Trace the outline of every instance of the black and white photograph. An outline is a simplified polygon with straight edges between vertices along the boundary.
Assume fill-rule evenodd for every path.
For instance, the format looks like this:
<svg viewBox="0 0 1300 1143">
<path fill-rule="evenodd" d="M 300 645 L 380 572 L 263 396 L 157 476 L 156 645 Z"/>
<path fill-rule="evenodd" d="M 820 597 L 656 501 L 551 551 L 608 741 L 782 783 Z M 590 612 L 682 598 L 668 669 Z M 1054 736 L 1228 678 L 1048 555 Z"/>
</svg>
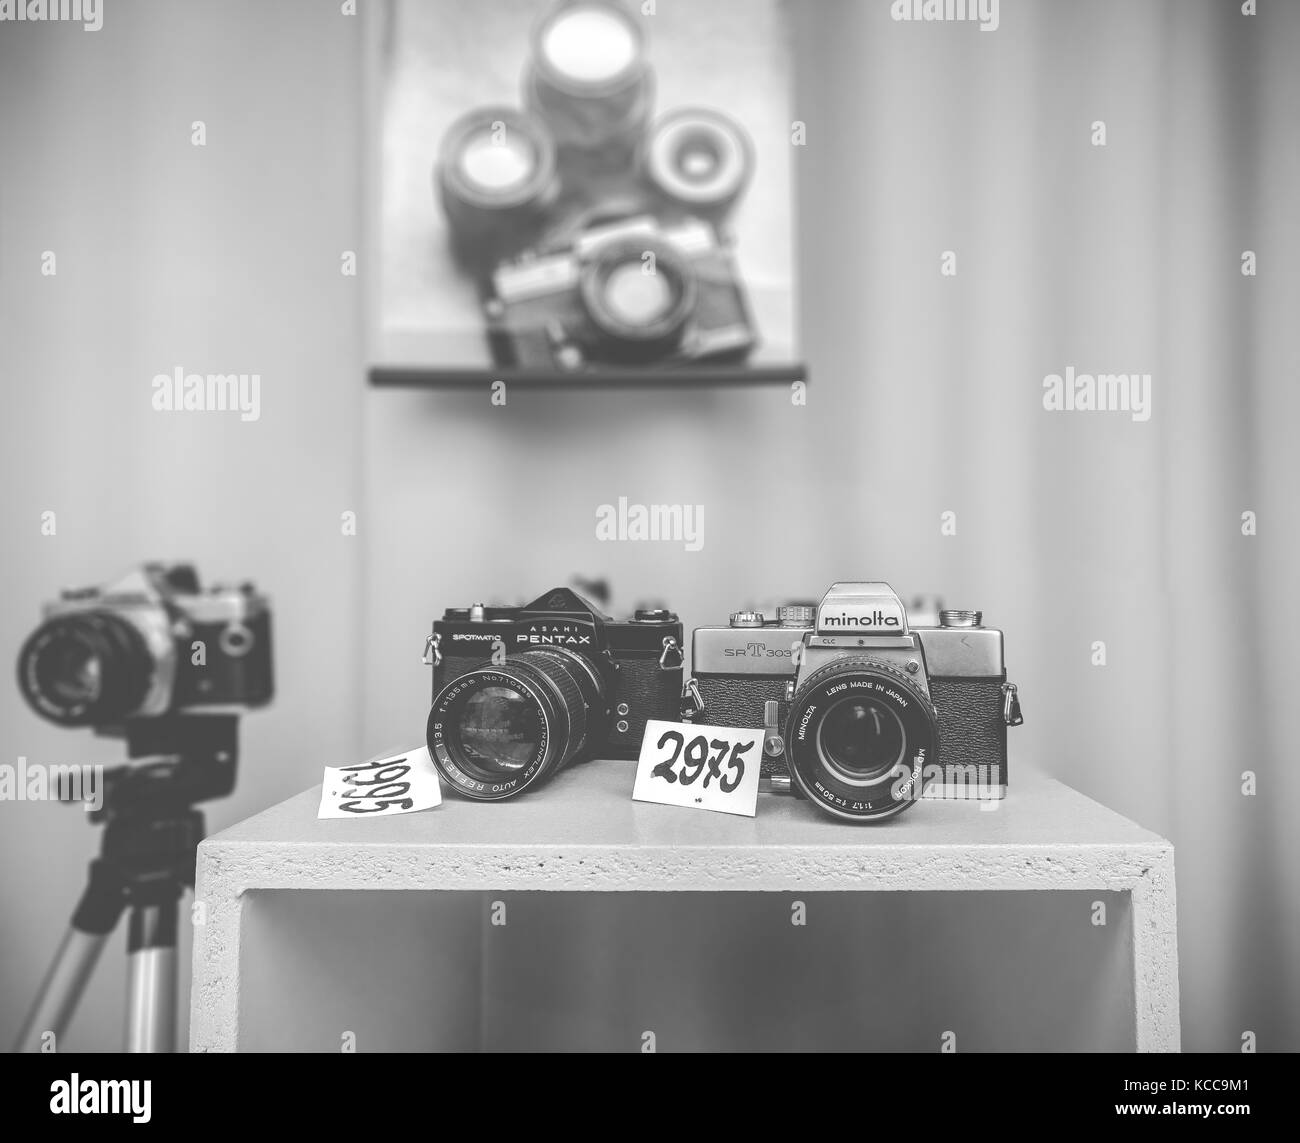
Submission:
<svg viewBox="0 0 1300 1143">
<path fill-rule="evenodd" d="M 1300 449 L 1300 1 L 1269 0 L 0 0 L 0 534 L 4 535 L 0 707 L 0 1042 L 13 1051 L 4 1115 L 24 1138 L 60 1121 L 248 1131 L 275 1076 L 275 1104 L 300 1132 L 411 1129 L 428 1118 L 426 1092 L 481 1090 L 481 1055 L 581 1055 L 581 1090 L 731 1092 L 736 1061 L 705 1059 L 676 1075 L 612 1056 L 865 1056 L 874 1101 L 917 1066 L 955 1094 L 915 1109 L 918 1129 L 1113 1127 L 1120 1121 L 1285 1123 L 1288 1057 L 1300 1050 L 1300 774 L 1290 706 L 1299 690 Z M 511 1066 L 506 1112 L 555 1099 L 549 1073 Z"/>
</svg>

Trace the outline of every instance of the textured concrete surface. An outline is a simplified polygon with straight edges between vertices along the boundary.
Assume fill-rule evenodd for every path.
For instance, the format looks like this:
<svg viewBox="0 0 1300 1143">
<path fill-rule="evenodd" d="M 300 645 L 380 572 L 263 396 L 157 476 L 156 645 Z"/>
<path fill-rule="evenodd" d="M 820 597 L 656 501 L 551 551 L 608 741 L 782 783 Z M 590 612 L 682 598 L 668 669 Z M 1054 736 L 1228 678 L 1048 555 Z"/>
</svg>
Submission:
<svg viewBox="0 0 1300 1143">
<path fill-rule="evenodd" d="M 1022 771 L 1010 796 L 991 811 L 971 802 L 927 802 L 883 826 L 857 828 L 834 821 L 794 798 L 763 796 L 755 820 L 631 802 L 634 768 L 627 762 L 596 762 L 574 768 L 534 795 L 494 806 L 449 799 L 434 811 L 371 822 L 315 820 L 319 790 L 309 790 L 207 840 L 200 849 L 196 899 L 204 903 L 203 924 L 195 929 L 191 1030 L 192 1050 L 234 1050 L 238 1039 L 239 961 L 243 893 L 258 889 L 363 890 L 731 890 L 772 891 L 1111 890 L 1131 894 L 1136 1046 L 1143 1051 L 1173 1051 L 1180 1047 L 1173 847 L 1166 841 L 1056 781 Z"/>
</svg>

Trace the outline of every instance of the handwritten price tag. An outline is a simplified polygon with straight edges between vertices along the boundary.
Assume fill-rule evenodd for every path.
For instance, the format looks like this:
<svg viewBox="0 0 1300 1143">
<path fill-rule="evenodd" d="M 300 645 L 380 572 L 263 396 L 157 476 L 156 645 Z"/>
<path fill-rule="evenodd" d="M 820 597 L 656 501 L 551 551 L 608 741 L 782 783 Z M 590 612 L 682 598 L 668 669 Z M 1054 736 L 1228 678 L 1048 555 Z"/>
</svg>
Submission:
<svg viewBox="0 0 1300 1143">
<path fill-rule="evenodd" d="M 643 737 L 632 799 L 753 817 L 756 811 L 763 737 L 763 730 L 715 727 L 650 720 Z"/>
<path fill-rule="evenodd" d="M 348 766 L 325 768 L 318 819 L 334 818 L 381 817 L 424 810 L 441 804 L 440 784 L 425 744 L 408 752 Z"/>
</svg>

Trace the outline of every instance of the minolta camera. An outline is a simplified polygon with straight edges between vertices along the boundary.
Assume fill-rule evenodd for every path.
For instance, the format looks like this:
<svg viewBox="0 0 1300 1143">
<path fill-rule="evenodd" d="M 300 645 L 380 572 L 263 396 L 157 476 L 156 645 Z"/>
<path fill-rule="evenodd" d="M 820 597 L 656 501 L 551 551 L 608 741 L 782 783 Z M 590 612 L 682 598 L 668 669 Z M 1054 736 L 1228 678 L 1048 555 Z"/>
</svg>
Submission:
<svg viewBox="0 0 1300 1143">
<path fill-rule="evenodd" d="M 67 591 L 44 609 L 44 620 L 27 640 L 18 656 L 19 687 L 35 712 L 57 724 L 110 730 L 132 719 L 157 717 L 195 707 L 260 706 L 270 701 L 273 692 L 270 619 L 268 601 L 249 585 L 202 590 L 193 565 L 151 563 L 131 572 L 112 585 Z"/>
<path fill-rule="evenodd" d="M 755 329 L 729 248 L 720 243 L 711 225 L 691 218 L 664 227 L 647 215 L 582 230 L 560 249 L 531 254 L 500 266 L 492 276 L 492 296 L 485 309 L 495 361 L 526 369 L 574 371 L 600 364 L 641 365 L 652 363 L 668 365 L 744 358 L 756 343 Z"/>
<path fill-rule="evenodd" d="M 817 606 L 793 605 L 779 608 L 774 620 L 756 612 L 737 612 L 727 626 L 695 629 L 686 713 L 700 723 L 765 729 L 763 772 L 770 788 L 799 793 L 835 817 L 860 822 L 878 821 L 902 812 L 921 797 L 1004 798 L 1007 784 L 1006 729 L 1022 722 L 1017 687 L 1006 680 L 1002 631 L 984 626 L 981 612 L 943 609 L 934 627 L 910 627 L 903 603 L 885 582 L 834 583 Z"/>
<path fill-rule="evenodd" d="M 556 588 L 523 607 L 474 606 L 446 611 L 426 640 L 424 661 L 433 667 L 433 701 L 426 731 L 431 758 L 442 777 L 462 796 L 487 801 L 506 799 L 542 782 L 573 760 L 593 757 L 636 758 L 647 719 L 677 720 L 683 679 L 682 626 L 677 615 L 664 609 L 638 610 L 630 619 L 613 620 L 569 588 Z"/>
</svg>

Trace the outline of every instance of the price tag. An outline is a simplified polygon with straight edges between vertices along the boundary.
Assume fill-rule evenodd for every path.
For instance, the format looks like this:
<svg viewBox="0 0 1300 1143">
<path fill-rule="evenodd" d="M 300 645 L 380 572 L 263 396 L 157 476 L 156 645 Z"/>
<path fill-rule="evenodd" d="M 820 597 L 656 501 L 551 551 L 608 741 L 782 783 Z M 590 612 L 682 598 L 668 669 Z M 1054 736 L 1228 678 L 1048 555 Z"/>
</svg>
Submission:
<svg viewBox="0 0 1300 1143">
<path fill-rule="evenodd" d="M 348 766 L 325 768 L 318 819 L 367 817 L 374 818 L 419 811 L 441 804 L 440 784 L 425 744 L 407 752 Z"/>
<path fill-rule="evenodd" d="M 643 737 L 632 799 L 753 817 L 756 810 L 764 730 L 728 728 L 650 720 Z"/>
</svg>

